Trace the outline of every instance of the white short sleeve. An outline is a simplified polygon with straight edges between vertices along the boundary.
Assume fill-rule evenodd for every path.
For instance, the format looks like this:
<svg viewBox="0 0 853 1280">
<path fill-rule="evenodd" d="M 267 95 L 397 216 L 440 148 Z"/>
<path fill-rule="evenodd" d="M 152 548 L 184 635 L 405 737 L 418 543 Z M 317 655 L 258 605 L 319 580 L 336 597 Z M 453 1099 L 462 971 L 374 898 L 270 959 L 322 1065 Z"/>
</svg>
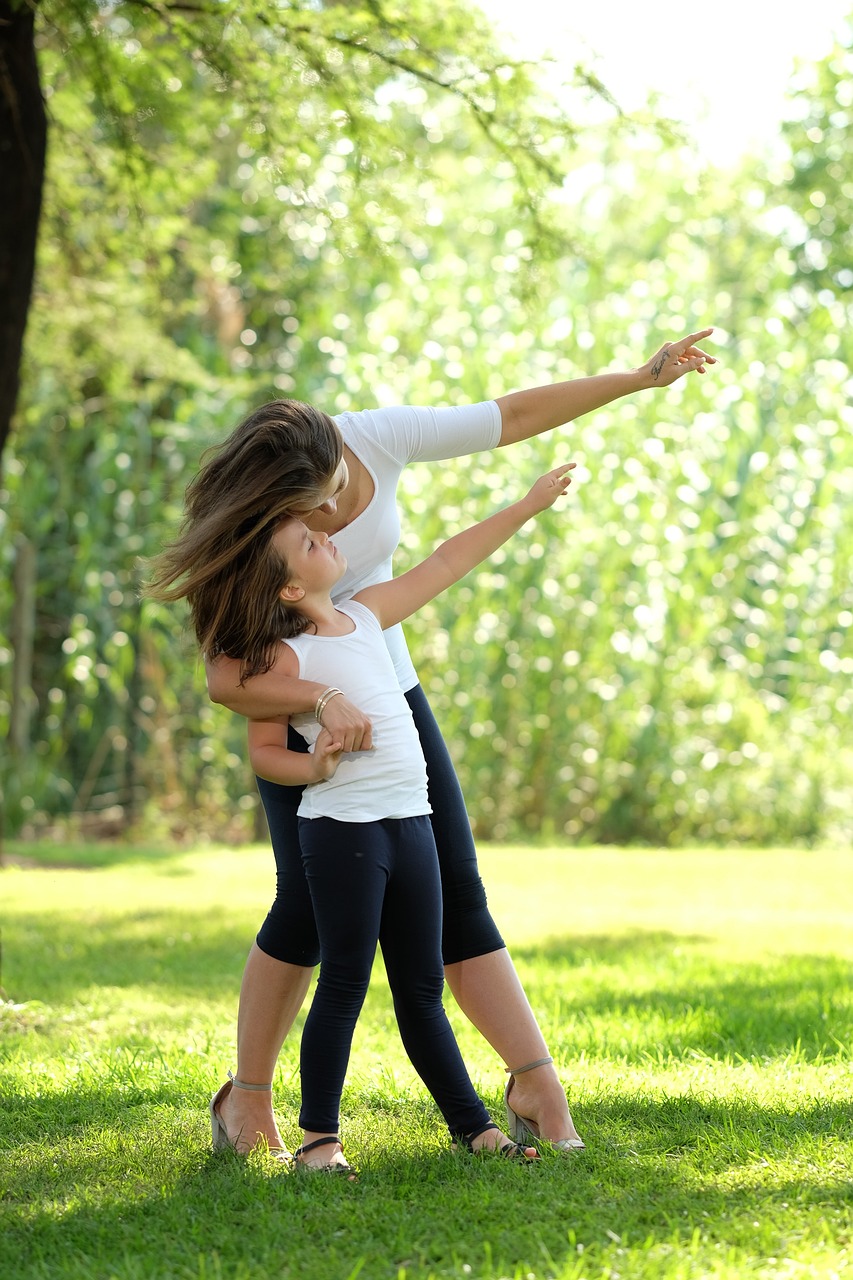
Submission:
<svg viewBox="0 0 853 1280">
<path fill-rule="evenodd" d="M 465 456 L 495 448 L 499 443 L 502 426 L 500 409 L 494 400 L 470 405 L 435 407 L 406 406 L 377 409 L 339 415 L 336 419 L 346 436 L 347 427 L 355 428 L 360 436 L 368 436 L 402 466 L 415 461 L 436 461 Z"/>
</svg>

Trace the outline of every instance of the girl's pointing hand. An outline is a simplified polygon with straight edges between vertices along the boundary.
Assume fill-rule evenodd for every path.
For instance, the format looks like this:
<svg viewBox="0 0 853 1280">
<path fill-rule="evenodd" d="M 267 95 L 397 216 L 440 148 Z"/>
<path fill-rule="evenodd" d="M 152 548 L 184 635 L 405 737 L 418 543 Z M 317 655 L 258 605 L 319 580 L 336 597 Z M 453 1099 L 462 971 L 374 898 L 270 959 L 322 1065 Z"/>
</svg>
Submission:
<svg viewBox="0 0 853 1280">
<path fill-rule="evenodd" d="M 531 509 L 531 514 L 535 514 L 552 506 L 557 498 L 565 494 L 571 483 L 571 473 L 578 464 L 571 462 L 559 466 L 539 478 L 532 487 L 527 496 Z"/>
</svg>

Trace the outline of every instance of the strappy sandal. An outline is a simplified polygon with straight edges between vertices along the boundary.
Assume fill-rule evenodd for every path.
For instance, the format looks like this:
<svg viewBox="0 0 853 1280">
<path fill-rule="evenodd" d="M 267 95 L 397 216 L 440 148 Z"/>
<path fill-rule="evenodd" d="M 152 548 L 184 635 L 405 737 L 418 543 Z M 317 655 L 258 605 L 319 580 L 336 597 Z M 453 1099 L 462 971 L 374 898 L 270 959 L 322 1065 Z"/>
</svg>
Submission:
<svg viewBox="0 0 853 1280">
<path fill-rule="evenodd" d="M 209 1107 L 211 1123 L 212 1143 L 214 1152 L 230 1149 L 236 1152 L 238 1139 L 231 1139 L 217 1109 L 222 1100 L 235 1088 L 256 1092 L 271 1092 L 272 1085 L 249 1084 L 239 1080 L 229 1070 L 228 1079 L 212 1097 Z M 293 1161 L 293 1154 L 285 1148 L 267 1148 L 269 1155 L 276 1160 L 289 1164 Z M 249 1152 L 237 1152 L 243 1156 Z"/>
<path fill-rule="evenodd" d="M 458 1136 L 455 1141 L 475 1155 L 496 1155 L 513 1160 L 518 1159 L 531 1163 L 539 1159 L 539 1155 L 528 1156 L 523 1145 L 514 1141 L 508 1141 L 495 1148 L 481 1147 L 475 1150 L 473 1146 L 474 1139 L 491 1130 L 499 1130 L 499 1126 L 495 1123 L 490 1121 L 471 1133 Z"/>
<path fill-rule="evenodd" d="M 513 1069 L 505 1068 L 510 1077 L 505 1087 L 505 1102 L 509 1132 L 517 1143 L 532 1142 L 562 1154 L 570 1154 L 577 1151 L 585 1150 L 585 1144 L 581 1138 L 568 1138 L 552 1141 L 541 1138 L 538 1126 L 533 1120 L 519 1116 L 510 1104 L 509 1097 L 516 1076 L 541 1066 L 550 1065 L 554 1059 L 549 1056 Z"/>
<path fill-rule="evenodd" d="M 339 1146 L 343 1154 L 343 1143 L 338 1135 L 330 1135 L 298 1147 L 294 1155 L 296 1167 L 313 1173 L 320 1172 L 334 1174 L 346 1174 L 355 1179 L 357 1175 L 357 1170 L 347 1163 L 330 1163 L 323 1165 L 310 1165 L 300 1159 L 302 1155 L 323 1145 L 332 1145 Z"/>
</svg>

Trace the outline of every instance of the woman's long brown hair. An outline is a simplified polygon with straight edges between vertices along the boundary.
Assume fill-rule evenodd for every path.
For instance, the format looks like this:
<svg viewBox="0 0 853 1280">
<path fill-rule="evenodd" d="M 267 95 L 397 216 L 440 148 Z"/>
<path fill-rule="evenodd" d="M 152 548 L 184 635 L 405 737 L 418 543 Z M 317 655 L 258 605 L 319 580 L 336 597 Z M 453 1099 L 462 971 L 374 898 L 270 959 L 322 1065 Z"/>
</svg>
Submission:
<svg viewBox="0 0 853 1280">
<path fill-rule="evenodd" d="M 301 402 L 280 400 L 266 404 L 247 417 L 222 444 L 210 453 L 186 490 L 185 517 L 178 538 L 155 559 L 145 593 L 155 599 L 172 602 L 186 597 L 198 645 L 209 658 L 224 655 L 241 660 L 241 681 L 270 669 L 279 640 L 306 628 L 307 623 L 283 605 L 278 595 L 286 580 L 286 567 L 270 541 L 283 518 L 315 509 L 326 495 L 342 458 L 343 441 L 337 426 L 329 416 Z"/>
</svg>

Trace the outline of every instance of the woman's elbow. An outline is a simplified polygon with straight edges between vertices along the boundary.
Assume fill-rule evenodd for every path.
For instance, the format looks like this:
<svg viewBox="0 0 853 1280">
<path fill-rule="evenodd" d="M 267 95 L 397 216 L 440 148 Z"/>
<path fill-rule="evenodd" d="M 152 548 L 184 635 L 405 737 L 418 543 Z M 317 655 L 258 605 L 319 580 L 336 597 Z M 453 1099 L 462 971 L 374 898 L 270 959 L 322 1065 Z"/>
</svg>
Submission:
<svg viewBox="0 0 853 1280">
<path fill-rule="evenodd" d="M 231 709 L 235 709 L 236 704 L 239 700 L 240 685 L 239 680 L 239 665 L 228 659 L 217 659 L 205 662 L 205 669 L 208 697 L 213 703 L 227 706 Z"/>
</svg>

